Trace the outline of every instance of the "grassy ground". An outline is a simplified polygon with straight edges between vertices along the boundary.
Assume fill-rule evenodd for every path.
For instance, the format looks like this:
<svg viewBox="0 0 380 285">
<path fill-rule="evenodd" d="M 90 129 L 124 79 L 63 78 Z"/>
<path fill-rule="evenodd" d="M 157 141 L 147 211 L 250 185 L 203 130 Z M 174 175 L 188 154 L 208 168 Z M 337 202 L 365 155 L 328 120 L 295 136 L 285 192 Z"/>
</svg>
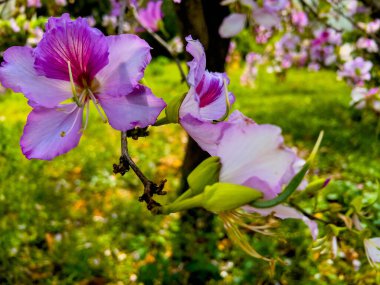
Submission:
<svg viewBox="0 0 380 285">
<path fill-rule="evenodd" d="M 50 162 L 28 161 L 22 156 L 19 146 L 19 141 L 29 108 L 21 94 L 8 94 L 0 99 L 0 283 L 21 284 L 39 283 L 44 284 L 102 284 L 106 282 L 125 284 L 137 280 L 150 284 L 155 280 L 165 280 L 172 285 L 174 276 L 179 274 L 178 264 L 171 263 L 172 249 L 171 241 L 180 227 L 176 214 L 169 217 L 153 217 L 136 199 L 142 187 L 130 172 L 123 177 L 112 175 L 112 164 L 117 161 L 119 153 L 119 133 L 102 123 L 96 112 L 92 112 L 89 125 L 78 147 L 69 153 Z M 293 71 L 288 74 L 286 81 L 280 82 L 272 75 L 261 72 L 255 90 L 239 86 L 239 70 L 230 70 L 231 90 L 237 98 L 234 106 L 259 123 L 271 123 L 281 126 L 287 143 L 296 147 L 305 158 L 321 130 L 326 131 L 318 165 L 314 172 L 324 177 L 332 177 L 337 181 L 325 191 L 325 197 L 341 195 L 348 198 L 362 191 L 370 197 L 380 176 L 379 145 L 376 135 L 377 117 L 371 114 L 361 114 L 349 108 L 349 90 L 344 83 L 337 82 L 334 73 L 326 71 L 315 73 L 303 71 Z M 286 221 L 284 231 L 291 232 L 288 244 L 273 242 L 262 239 L 255 239 L 254 244 L 262 253 L 269 255 L 285 253 L 294 265 L 278 269 L 278 279 L 293 284 L 291 280 L 300 280 L 301 284 L 349 284 L 365 275 L 345 274 L 352 271 L 350 260 L 340 259 L 335 268 L 324 259 L 319 259 L 310 252 L 311 240 L 305 226 Z M 130 150 L 136 161 L 148 175 L 156 180 L 166 177 L 169 181 L 166 189 L 170 194 L 162 200 L 172 198 L 179 183 L 179 172 L 186 136 L 178 126 L 168 126 L 151 130 L 151 136 L 131 143 Z M 227 242 L 219 224 L 215 234 L 220 238 L 218 259 L 214 262 L 224 273 L 226 283 L 246 284 L 267 278 L 262 272 L 266 265 L 250 258 Z M 178 86 L 179 77 L 175 66 L 161 59 L 148 66 L 146 80 L 157 96 L 167 98 L 186 91 L 185 85 Z M 372 274 L 361 251 L 362 270 L 360 274 Z"/>
</svg>

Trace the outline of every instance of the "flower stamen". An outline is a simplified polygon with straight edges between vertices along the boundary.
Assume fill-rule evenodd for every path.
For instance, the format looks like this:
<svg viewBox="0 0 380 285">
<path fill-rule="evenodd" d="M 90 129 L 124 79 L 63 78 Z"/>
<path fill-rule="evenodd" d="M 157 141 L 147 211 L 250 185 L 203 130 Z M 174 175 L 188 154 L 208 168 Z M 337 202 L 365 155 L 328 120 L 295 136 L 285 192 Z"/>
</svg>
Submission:
<svg viewBox="0 0 380 285">
<path fill-rule="evenodd" d="M 108 121 L 107 119 L 103 114 L 98 105 L 98 102 L 94 95 L 90 89 L 86 89 L 88 90 L 88 93 L 94 104 L 100 116 L 104 123 L 107 123 Z"/>
<path fill-rule="evenodd" d="M 73 77 L 71 66 L 71 65 L 70 61 L 67 61 L 68 67 L 69 76 L 70 80 L 71 86 L 73 97 L 73 101 L 80 107 L 82 107 L 80 102 L 78 98 L 77 92 L 75 84 Z"/>
</svg>

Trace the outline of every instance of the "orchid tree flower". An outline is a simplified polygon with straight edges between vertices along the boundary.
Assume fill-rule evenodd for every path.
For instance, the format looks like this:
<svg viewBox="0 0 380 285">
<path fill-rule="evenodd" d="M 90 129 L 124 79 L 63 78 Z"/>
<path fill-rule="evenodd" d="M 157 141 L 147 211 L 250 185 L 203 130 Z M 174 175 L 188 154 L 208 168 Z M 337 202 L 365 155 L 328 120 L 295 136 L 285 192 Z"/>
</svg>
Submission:
<svg viewBox="0 0 380 285">
<path fill-rule="evenodd" d="M 50 18 L 46 25 L 46 31 L 42 39 L 35 49 L 28 47 L 12 47 L 4 52 L 4 61 L 0 69 L 0 81 L 3 86 L 24 94 L 29 100 L 29 104 L 33 109 L 28 117 L 20 143 L 22 151 L 28 159 L 32 158 L 50 160 L 57 156 L 67 152 L 77 145 L 88 122 L 90 101 L 94 104 L 103 121 L 108 122 L 114 128 L 123 132 L 138 127 L 145 127 L 155 123 L 157 117 L 166 105 L 163 100 L 154 96 L 149 88 L 138 83 L 144 74 L 144 70 L 151 59 L 149 45 L 144 41 L 135 35 L 105 36 L 98 30 L 89 26 L 86 19 L 79 18 L 73 22 L 67 13 L 58 18 Z M 86 109 L 85 121 L 81 120 Z"/>
<path fill-rule="evenodd" d="M 146 8 L 139 8 L 137 13 L 138 19 L 142 26 L 150 29 L 154 32 L 158 31 L 159 29 L 159 24 L 163 17 L 162 8 L 163 1 L 151 1 L 147 4 Z"/>
<path fill-rule="evenodd" d="M 362 57 L 358 57 L 350 61 L 346 62 L 343 67 L 338 73 L 338 75 L 342 78 L 347 78 L 349 82 L 353 84 L 354 85 L 359 86 L 363 85 L 365 81 L 367 81 L 371 79 L 371 74 L 370 72 L 373 66 L 373 63 L 369 61 L 364 60 Z"/>
<path fill-rule="evenodd" d="M 234 101 L 234 97 L 231 93 L 227 91 L 227 87 L 229 80 L 225 73 L 210 72 L 206 70 L 206 56 L 202 44 L 197 40 L 193 40 L 191 36 L 186 37 L 187 44 L 186 49 L 193 57 L 193 61 L 188 62 L 189 72 L 187 79 L 190 89 L 185 97 L 179 110 L 179 122 L 186 131 L 193 137 L 199 137 L 198 143 L 203 149 L 208 145 L 214 145 L 214 136 L 219 136 L 219 129 L 224 128 L 224 124 L 215 123 L 224 119 L 229 111 L 230 106 Z M 204 128 L 211 132 L 206 136 L 202 136 L 202 130 Z M 216 128 L 207 128 L 213 124 Z"/>
</svg>

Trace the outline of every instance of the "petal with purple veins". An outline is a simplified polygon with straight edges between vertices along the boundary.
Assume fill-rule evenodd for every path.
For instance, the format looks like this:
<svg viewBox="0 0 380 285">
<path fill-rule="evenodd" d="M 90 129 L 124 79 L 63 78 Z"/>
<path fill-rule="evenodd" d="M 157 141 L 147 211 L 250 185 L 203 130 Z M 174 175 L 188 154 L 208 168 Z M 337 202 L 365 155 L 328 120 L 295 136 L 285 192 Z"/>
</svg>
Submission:
<svg viewBox="0 0 380 285">
<path fill-rule="evenodd" d="M 28 117 L 20 143 L 23 154 L 29 159 L 36 158 L 34 159 L 50 160 L 58 156 L 67 152 L 78 145 L 80 139 L 82 134 L 81 130 L 82 122 L 83 109 L 78 107 L 74 104 L 69 104 L 51 108 L 38 107 L 32 110 Z"/>
<path fill-rule="evenodd" d="M 16 92 L 21 92 L 30 100 L 34 102 L 33 104 L 45 107 L 52 107 L 56 106 L 63 101 L 72 97 L 72 93 L 70 83 L 66 81 L 48 78 L 44 76 L 39 76 L 33 66 L 34 62 L 33 51 L 31 47 L 11 47 L 4 52 L 4 61 L 0 69 L 0 81 L 3 86 L 11 89 Z"/>
<path fill-rule="evenodd" d="M 87 20 L 79 17 L 76 21 L 64 21 L 46 32 L 43 38 L 35 49 L 35 67 L 40 75 L 43 75 L 49 78 L 58 79 L 69 81 L 69 75 L 68 62 L 70 62 L 72 72 L 74 80 L 77 84 L 82 86 L 85 80 L 88 84 L 100 70 L 108 64 L 108 44 L 105 36 L 98 30 L 89 26 Z"/>
</svg>

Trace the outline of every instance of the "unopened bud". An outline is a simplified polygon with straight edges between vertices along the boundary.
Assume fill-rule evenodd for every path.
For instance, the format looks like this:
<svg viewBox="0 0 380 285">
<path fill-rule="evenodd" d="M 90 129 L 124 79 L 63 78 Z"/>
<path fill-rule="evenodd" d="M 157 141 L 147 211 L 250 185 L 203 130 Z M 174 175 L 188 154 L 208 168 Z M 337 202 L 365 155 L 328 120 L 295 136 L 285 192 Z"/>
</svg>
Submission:
<svg viewBox="0 0 380 285">
<path fill-rule="evenodd" d="M 167 106 L 165 109 L 166 117 L 169 123 L 178 123 L 179 121 L 179 111 L 183 101 L 186 95 L 186 92 L 185 94 L 171 98 L 167 104 Z"/>
<path fill-rule="evenodd" d="M 257 199 L 262 197 L 262 193 L 252 188 L 240 185 L 228 183 L 223 183 L 219 182 L 205 188 L 203 195 L 203 208 L 209 211 L 216 213 L 236 209 L 249 203 Z"/>
</svg>

